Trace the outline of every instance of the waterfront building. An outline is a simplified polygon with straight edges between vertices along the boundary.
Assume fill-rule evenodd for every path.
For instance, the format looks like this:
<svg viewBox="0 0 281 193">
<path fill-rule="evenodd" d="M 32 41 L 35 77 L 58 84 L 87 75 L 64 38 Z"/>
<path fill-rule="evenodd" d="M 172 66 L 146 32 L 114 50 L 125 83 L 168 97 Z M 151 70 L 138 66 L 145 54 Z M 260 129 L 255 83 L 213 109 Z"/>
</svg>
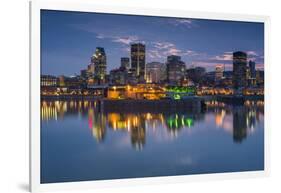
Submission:
<svg viewBox="0 0 281 193">
<path fill-rule="evenodd" d="M 167 79 L 170 84 L 178 84 L 181 80 L 185 78 L 185 73 L 186 67 L 184 62 L 182 61 L 180 56 L 172 55 L 171 55 L 167 57 L 167 64 L 166 62 L 167 69 Z"/>
<path fill-rule="evenodd" d="M 53 87 L 57 86 L 57 77 L 49 75 L 41 75 L 40 80 L 41 78 L 40 84 L 41 82 L 41 87 Z"/>
<path fill-rule="evenodd" d="M 139 99 L 158 100 L 166 97 L 166 89 L 163 87 L 157 84 L 138 84 L 136 85 L 113 85 L 108 87 L 107 92 L 107 98 L 110 99 Z"/>
<path fill-rule="evenodd" d="M 136 44 L 131 44 L 131 68 L 134 69 L 135 74 L 139 81 L 140 82 L 144 82 L 145 80 L 145 74 L 146 70 L 145 61 L 145 45 L 140 43 L 134 43 Z"/>
<path fill-rule="evenodd" d="M 106 54 L 104 48 L 100 47 L 97 47 L 95 51 L 95 52 L 91 58 L 91 64 L 95 65 L 94 66 L 94 77 L 97 81 L 98 84 L 104 84 L 106 81 L 106 67 L 107 69 Z"/>
<path fill-rule="evenodd" d="M 58 79 L 58 86 L 60 87 L 64 87 L 65 85 L 64 76 L 59 76 Z"/>
<path fill-rule="evenodd" d="M 110 84 L 115 85 L 123 85 L 127 84 L 128 72 L 125 67 L 119 67 L 121 68 L 111 70 L 109 76 L 109 80 Z"/>
<path fill-rule="evenodd" d="M 127 57 L 122 57 L 121 60 L 121 67 L 125 68 L 126 70 L 130 69 L 130 59 Z"/>
<path fill-rule="evenodd" d="M 58 79 L 58 86 L 62 87 L 71 88 L 79 88 L 83 87 L 83 80 L 81 80 L 81 78 L 77 76 L 69 76 L 71 77 L 64 76 L 60 76 Z"/>
<path fill-rule="evenodd" d="M 135 69 L 132 69 L 132 68 L 128 70 L 127 83 L 130 84 L 134 85 L 138 83 L 138 79 L 135 72 Z"/>
<path fill-rule="evenodd" d="M 247 84 L 246 76 L 247 70 L 247 54 L 244 52 L 238 51 L 233 53 L 233 86 L 235 89 L 244 88 Z"/>
<path fill-rule="evenodd" d="M 165 72 L 164 64 L 159 62 L 150 62 L 152 63 L 147 63 L 146 68 L 146 82 L 149 83 L 158 83 L 162 80 L 164 80 L 163 77 L 163 75 Z"/>
</svg>

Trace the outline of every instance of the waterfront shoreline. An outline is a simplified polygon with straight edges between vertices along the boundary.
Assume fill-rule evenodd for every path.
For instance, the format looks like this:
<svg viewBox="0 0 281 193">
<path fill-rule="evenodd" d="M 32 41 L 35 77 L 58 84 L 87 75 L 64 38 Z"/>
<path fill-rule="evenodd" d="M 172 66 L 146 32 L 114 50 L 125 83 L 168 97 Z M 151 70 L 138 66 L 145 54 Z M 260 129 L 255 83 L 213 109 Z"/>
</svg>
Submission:
<svg viewBox="0 0 281 193">
<path fill-rule="evenodd" d="M 196 96 L 191 96 L 187 98 L 175 100 L 173 99 L 158 99 L 154 100 L 144 99 L 110 99 L 102 97 L 90 96 L 82 96 L 74 95 L 76 96 L 71 95 L 59 96 L 50 95 L 46 96 L 47 95 L 41 95 L 41 100 L 98 100 L 117 101 L 151 101 L 155 102 L 160 101 L 175 101 L 188 100 L 199 99 L 208 101 L 211 100 L 220 100 L 238 97 L 234 95 L 214 95 Z M 264 100 L 264 95 L 243 95 L 245 96 L 240 96 L 245 100 Z"/>
</svg>

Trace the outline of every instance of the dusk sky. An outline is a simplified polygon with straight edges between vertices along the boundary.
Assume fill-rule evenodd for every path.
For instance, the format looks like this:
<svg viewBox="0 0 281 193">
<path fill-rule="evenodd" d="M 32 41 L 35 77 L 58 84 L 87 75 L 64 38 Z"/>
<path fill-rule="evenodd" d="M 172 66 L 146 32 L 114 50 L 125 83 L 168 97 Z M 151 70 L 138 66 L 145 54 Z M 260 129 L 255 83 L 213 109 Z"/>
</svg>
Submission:
<svg viewBox="0 0 281 193">
<path fill-rule="evenodd" d="M 107 74 L 111 70 L 120 66 L 120 57 L 130 57 L 130 43 L 143 42 L 146 46 L 146 63 L 156 61 L 164 63 L 168 55 L 179 55 L 186 64 L 187 68 L 194 66 L 200 66 L 204 67 L 209 71 L 214 71 L 216 64 L 225 64 L 227 70 L 232 70 L 232 51 L 244 51 L 248 53 L 248 58 L 256 61 L 257 67 L 263 69 L 264 65 L 264 27 L 263 23 L 238 22 L 207 20 L 158 17 L 136 16 L 75 12 L 50 11 L 45 10 L 41 12 L 41 66 L 42 74 L 59 75 L 70 75 L 79 74 L 81 69 L 85 69 L 90 62 L 90 59 L 94 52 L 96 47 L 104 47 L 107 57 Z"/>
</svg>

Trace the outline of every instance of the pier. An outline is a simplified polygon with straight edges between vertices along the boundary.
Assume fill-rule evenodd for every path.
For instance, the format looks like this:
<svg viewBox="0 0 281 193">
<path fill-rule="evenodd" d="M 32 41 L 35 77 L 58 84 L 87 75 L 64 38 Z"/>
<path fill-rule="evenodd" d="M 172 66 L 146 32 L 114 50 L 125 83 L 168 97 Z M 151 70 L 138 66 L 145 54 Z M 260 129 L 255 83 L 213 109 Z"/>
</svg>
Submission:
<svg viewBox="0 0 281 193">
<path fill-rule="evenodd" d="M 116 111 L 121 112 L 119 111 L 130 112 L 162 112 L 167 110 L 172 111 L 181 111 L 200 112 L 203 105 L 204 105 L 203 100 L 199 97 L 192 97 L 188 99 L 174 100 L 169 99 L 151 100 L 147 100 L 143 99 L 137 100 L 111 100 L 105 99 L 100 102 L 103 107 L 104 112 L 108 111 Z"/>
</svg>

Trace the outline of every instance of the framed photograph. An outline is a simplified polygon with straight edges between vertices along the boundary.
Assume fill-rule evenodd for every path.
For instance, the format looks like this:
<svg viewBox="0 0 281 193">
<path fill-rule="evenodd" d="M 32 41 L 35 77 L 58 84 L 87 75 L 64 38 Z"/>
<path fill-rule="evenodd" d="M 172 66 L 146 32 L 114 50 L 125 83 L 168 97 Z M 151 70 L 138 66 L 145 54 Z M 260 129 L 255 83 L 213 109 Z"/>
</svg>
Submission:
<svg viewBox="0 0 281 193">
<path fill-rule="evenodd" d="M 44 2 L 34 1 L 30 3 L 30 110 L 30 187 L 32 192 L 50 190 L 128 186 L 142 184 L 185 182 L 193 180 L 205 180 L 264 176 L 268 174 L 269 168 L 268 112 L 269 104 L 268 79 L 267 73 L 269 66 L 268 42 L 269 18 L 262 16 L 192 12 L 181 10 L 162 10 L 127 7 L 115 7 L 87 4 L 80 1 L 76 3 Z"/>
</svg>

